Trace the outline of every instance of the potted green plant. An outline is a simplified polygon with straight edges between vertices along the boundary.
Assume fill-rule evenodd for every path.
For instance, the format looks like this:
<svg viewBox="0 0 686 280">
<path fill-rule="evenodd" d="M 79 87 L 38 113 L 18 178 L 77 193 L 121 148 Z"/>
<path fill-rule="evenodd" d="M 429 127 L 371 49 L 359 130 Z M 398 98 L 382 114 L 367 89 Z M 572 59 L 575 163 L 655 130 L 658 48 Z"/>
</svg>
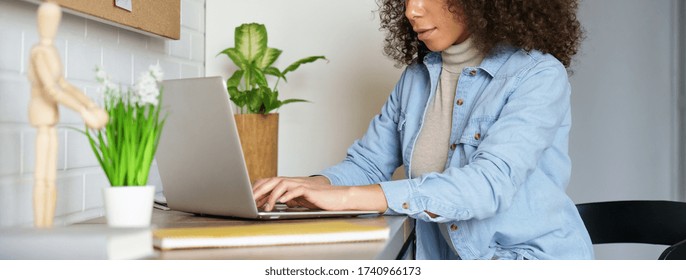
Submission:
<svg viewBox="0 0 686 280">
<path fill-rule="evenodd" d="M 97 68 L 96 79 L 104 86 L 105 109 L 109 116 L 109 121 L 104 129 L 96 131 L 90 130 L 83 131 L 88 138 L 91 147 L 99 163 L 110 182 L 110 186 L 103 188 L 103 194 L 108 225 L 115 227 L 144 227 L 150 224 L 155 187 L 147 184 L 150 169 L 159 141 L 165 119 L 160 117 L 162 89 L 158 86 L 162 80 L 163 74 L 158 65 L 152 65 L 146 72 L 142 73 L 133 89 L 124 90 L 110 82 L 109 78 L 102 68 Z"/>
<path fill-rule="evenodd" d="M 271 113 L 286 104 L 307 101 L 302 99 L 279 100 L 278 84 L 282 80 L 287 81 L 286 75 L 300 67 L 300 65 L 320 60 L 326 60 L 325 56 L 311 56 L 295 61 L 282 71 L 273 65 L 282 53 L 280 49 L 268 47 L 268 37 L 266 28 L 263 24 L 253 23 L 246 23 L 235 28 L 234 39 L 234 47 L 223 50 L 220 54 L 226 54 L 238 68 L 227 81 L 227 90 L 232 101 L 239 109 L 241 114 L 235 114 L 236 122 L 247 166 L 252 181 L 261 178 L 277 176 L 278 130 L 278 113 Z M 269 86 L 268 75 L 275 79 L 274 86 Z"/>
</svg>

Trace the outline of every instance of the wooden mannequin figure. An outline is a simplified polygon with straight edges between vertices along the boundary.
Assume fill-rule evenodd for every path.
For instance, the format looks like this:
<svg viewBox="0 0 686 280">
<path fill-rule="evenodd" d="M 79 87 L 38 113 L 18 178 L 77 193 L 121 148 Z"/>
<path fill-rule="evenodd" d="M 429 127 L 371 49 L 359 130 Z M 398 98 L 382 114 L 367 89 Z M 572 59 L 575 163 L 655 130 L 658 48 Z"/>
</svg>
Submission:
<svg viewBox="0 0 686 280">
<path fill-rule="evenodd" d="M 55 184 L 57 151 L 58 146 L 55 125 L 59 119 L 58 104 L 62 104 L 80 113 L 86 125 L 91 128 L 98 129 L 104 127 L 108 120 L 108 115 L 79 90 L 64 79 L 62 72 L 63 67 L 61 63 L 57 49 L 52 45 L 61 17 L 61 9 L 57 4 L 50 2 L 44 2 L 39 6 L 37 19 L 40 42 L 31 48 L 28 75 L 31 85 L 31 98 L 29 106 L 29 122 L 37 129 L 36 144 L 36 155 L 33 194 L 34 224 L 38 228 L 52 227 L 56 203 L 56 188 Z"/>
</svg>

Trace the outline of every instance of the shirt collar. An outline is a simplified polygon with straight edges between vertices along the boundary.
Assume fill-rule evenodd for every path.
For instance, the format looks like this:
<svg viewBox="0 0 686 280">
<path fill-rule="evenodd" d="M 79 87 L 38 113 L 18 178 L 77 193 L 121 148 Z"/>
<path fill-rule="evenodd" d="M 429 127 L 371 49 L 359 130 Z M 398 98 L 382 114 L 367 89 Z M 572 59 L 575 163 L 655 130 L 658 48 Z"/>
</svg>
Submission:
<svg viewBox="0 0 686 280">
<path fill-rule="evenodd" d="M 487 56 L 486 56 L 478 67 L 488 73 L 493 78 L 498 71 L 505 63 L 517 50 L 516 48 L 508 46 L 502 46 L 495 49 Z M 440 67 L 442 61 L 440 52 L 429 52 L 424 58 L 424 64 L 428 67 L 436 66 Z"/>
</svg>

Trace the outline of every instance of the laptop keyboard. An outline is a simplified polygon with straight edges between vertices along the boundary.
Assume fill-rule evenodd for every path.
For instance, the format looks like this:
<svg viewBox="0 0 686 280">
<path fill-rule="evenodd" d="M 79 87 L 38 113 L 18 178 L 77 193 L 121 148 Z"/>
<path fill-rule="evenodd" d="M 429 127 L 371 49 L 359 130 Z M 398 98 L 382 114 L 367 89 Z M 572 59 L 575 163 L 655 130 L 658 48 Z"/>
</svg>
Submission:
<svg viewBox="0 0 686 280">
<path fill-rule="evenodd" d="M 303 207 L 289 207 L 289 206 L 285 204 L 277 203 L 274 208 L 270 211 L 264 211 L 267 212 L 304 212 L 317 211 L 321 211 L 319 210 L 315 210 Z"/>
</svg>

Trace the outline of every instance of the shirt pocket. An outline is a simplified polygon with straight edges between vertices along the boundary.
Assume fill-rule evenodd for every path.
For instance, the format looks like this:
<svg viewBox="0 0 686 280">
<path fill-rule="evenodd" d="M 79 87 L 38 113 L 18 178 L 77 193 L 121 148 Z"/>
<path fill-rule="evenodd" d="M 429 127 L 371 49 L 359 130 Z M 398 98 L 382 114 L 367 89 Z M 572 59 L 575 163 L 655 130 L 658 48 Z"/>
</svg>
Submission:
<svg viewBox="0 0 686 280">
<path fill-rule="evenodd" d="M 474 117 L 470 119 L 458 143 L 463 146 L 465 158 L 470 158 L 477 149 L 487 134 L 488 129 L 492 126 L 495 121 L 495 117 L 487 116 L 480 117 Z"/>
</svg>

